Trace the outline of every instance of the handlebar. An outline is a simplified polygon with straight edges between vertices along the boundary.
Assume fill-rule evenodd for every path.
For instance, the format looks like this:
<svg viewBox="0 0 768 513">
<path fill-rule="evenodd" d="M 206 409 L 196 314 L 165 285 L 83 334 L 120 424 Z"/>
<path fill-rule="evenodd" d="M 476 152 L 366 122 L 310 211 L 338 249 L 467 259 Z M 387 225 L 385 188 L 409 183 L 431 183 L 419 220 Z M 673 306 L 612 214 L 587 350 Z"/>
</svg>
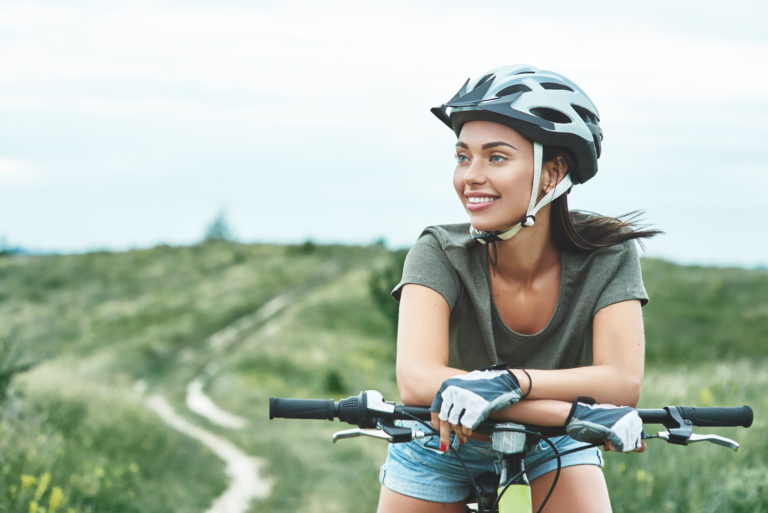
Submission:
<svg viewBox="0 0 768 513">
<path fill-rule="evenodd" d="M 333 420 L 337 418 L 341 421 L 364 428 L 375 428 L 377 420 L 417 419 L 430 420 L 430 412 L 428 408 L 399 405 L 384 401 L 380 393 L 375 391 L 364 391 L 359 395 L 337 401 L 327 400 L 275 398 L 270 396 L 269 418 L 322 419 Z M 661 424 L 671 430 L 687 426 L 725 427 L 750 427 L 753 421 L 753 411 L 748 405 L 737 407 L 708 407 L 670 406 L 660 409 L 638 409 L 637 411 L 644 424 Z M 497 421 L 485 421 L 478 430 L 492 430 Z"/>
</svg>

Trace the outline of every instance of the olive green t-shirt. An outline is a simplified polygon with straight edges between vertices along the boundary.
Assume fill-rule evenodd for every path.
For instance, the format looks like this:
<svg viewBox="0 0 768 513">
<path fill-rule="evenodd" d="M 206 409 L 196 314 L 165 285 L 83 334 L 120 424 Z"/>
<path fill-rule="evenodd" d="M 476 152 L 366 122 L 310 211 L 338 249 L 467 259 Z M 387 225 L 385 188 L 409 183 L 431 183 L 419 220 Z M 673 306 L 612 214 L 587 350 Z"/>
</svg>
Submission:
<svg viewBox="0 0 768 513">
<path fill-rule="evenodd" d="M 449 365 L 464 370 L 480 369 L 494 363 L 504 362 L 511 367 L 546 369 L 572 368 L 592 364 L 592 323 L 594 315 L 602 308 L 621 301 L 637 299 L 644 305 L 649 301 L 642 280 L 639 259 L 635 242 L 631 240 L 591 252 L 561 252 L 561 280 L 556 308 L 547 325 L 539 333 L 527 335 L 515 332 L 506 326 L 496 308 L 490 288 L 488 261 L 486 247 L 471 238 L 468 224 L 428 226 L 407 254 L 401 280 L 392 293 L 398 301 L 403 285 L 411 283 L 424 285 L 440 293 L 450 306 L 450 330 Z"/>
</svg>

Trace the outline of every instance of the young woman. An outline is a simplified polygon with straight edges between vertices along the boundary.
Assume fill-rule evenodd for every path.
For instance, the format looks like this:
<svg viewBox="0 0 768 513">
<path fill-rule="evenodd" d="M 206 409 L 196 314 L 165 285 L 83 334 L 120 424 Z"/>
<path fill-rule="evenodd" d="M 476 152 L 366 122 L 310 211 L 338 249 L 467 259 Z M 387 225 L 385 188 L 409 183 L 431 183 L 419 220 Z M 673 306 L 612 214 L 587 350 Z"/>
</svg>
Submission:
<svg viewBox="0 0 768 513">
<path fill-rule="evenodd" d="M 644 342 L 641 308 L 647 301 L 634 240 L 657 232 L 634 230 L 631 222 L 568 211 L 566 196 L 572 185 L 588 181 L 596 172 L 602 137 L 597 109 L 578 86 L 559 74 L 527 66 L 506 66 L 490 71 L 474 81 L 467 81 L 449 102 L 431 111 L 457 134 L 454 185 L 471 224 L 427 227 L 408 254 L 401 281 L 392 293 L 400 302 L 397 359 L 397 382 L 404 404 L 432 405 L 433 423 L 441 437 L 391 446 L 383 472 L 379 512 L 461 512 L 472 491 L 464 469 L 454 456 L 455 449 L 475 475 L 495 470 L 489 441 L 471 431 L 487 416 L 540 425 L 566 425 L 569 435 L 556 440 L 560 452 L 582 444 L 578 441 L 606 440 L 606 448 L 623 451 L 642 450 L 641 425 L 633 409 L 610 406 L 592 407 L 575 401 L 585 395 L 603 404 L 634 406 L 639 398 L 643 374 Z M 545 511 L 600 512 L 611 511 L 598 448 L 564 456 L 562 473 Z M 529 472 L 535 511 L 549 490 L 556 466 L 555 461 Z M 547 457 L 550 450 L 544 444 L 526 449 L 526 468 Z"/>
</svg>

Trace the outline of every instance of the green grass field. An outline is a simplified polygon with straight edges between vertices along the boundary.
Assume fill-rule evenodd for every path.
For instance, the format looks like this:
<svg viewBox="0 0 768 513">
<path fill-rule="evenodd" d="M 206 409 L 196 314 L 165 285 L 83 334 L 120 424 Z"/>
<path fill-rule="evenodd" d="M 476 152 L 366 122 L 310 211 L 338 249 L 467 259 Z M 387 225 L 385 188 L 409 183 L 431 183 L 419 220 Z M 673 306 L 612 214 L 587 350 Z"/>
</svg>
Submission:
<svg viewBox="0 0 768 513">
<path fill-rule="evenodd" d="M 374 511 L 378 493 L 378 472 L 387 444 L 366 438 L 330 444 L 331 432 L 344 427 L 325 421 L 267 420 L 268 396 L 341 398 L 372 387 L 397 401 L 394 377 L 394 312 L 386 297 L 402 255 L 379 246 L 258 245 L 218 242 L 186 247 L 161 247 L 120 253 L 99 252 L 81 255 L 3 256 L 0 265 L 0 512 L 203 512 L 228 484 L 223 463 L 205 446 L 165 425 L 147 406 L 148 394 L 162 394 L 187 420 L 266 460 L 268 476 L 274 483 L 270 497 L 253 502 L 249 511 Z M 710 405 L 752 405 L 757 416 L 753 428 L 720 430 L 743 445 L 738 453 L 706 444 L 678 447 L 651 440 L 646 454 L 607 454 L 606 470 L 615 511 L 768 512 L 768 426 L 762 416 L 768 405 L 764 391 L 768 380 L 768 271 L 691 267 L 646 258 L 642 264 L 651 302 L 646 308 L 647 370 L 641 408 L 673 404 Z M 206 393 L 222 408 L 247 419 L 246 429 L 219 427 L 185 408 L 185 385 L 195 377 L 204 379 Z"/>
</svg>

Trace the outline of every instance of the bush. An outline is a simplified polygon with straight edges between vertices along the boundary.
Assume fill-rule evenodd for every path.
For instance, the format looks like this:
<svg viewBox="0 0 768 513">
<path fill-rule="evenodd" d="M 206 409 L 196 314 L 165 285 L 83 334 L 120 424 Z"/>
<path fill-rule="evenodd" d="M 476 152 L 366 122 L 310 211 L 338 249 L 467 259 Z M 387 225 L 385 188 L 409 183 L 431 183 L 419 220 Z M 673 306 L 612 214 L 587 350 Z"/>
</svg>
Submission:
<svg viewBox="0 0 768 513">
<path fill-rule="evenodd" d="M 402 275 L 403 265 L 407 254 L 407 250 L 398 250 L 391 253 L 389 261 L 382 267 L 373 271 L 370 276 L 368 284 L 369 291 L 375 305 L 385 316 L 391 324 L 393 329 L 392 332 L 396 332 L 397 327 L 399 303 L 392 298 L 391 291 L 399 281 Z"/>
</svg>

